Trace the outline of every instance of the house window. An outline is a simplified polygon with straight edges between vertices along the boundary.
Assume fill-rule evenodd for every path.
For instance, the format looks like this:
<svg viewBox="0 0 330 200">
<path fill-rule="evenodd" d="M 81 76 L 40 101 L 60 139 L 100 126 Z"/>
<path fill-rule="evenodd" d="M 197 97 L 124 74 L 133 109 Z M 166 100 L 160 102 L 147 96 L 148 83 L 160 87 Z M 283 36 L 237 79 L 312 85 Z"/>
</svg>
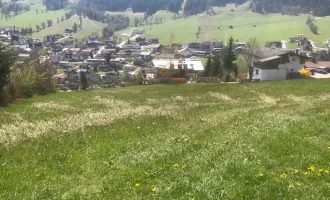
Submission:
<svg viewBox="0 0 330 200">
<path fill-rule="evenodd" d="M 294 57 L 292 57 L 292 62 L 295 62 L 296 60 L 296 58 Z"/>
<path fill-rule="evenodd" d="M 259 69 L 256 69 L 256 75 L 260 74 L 259 73 Z"/>
</svg>

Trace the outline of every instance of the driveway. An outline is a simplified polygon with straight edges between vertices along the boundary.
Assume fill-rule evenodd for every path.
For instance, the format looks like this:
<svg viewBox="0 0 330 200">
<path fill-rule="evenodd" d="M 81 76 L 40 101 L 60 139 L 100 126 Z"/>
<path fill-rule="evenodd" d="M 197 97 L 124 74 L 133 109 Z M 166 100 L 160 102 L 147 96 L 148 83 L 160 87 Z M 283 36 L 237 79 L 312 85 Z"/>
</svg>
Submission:
<svg viewBox="0 0 330 200">
<path fill-rule="evenodd" d="M 326 74 L 316 73 L 310 77 L 313 77 L 311 78 L 321 79 L 330 78 L 330 73 Z"/>
</svg>

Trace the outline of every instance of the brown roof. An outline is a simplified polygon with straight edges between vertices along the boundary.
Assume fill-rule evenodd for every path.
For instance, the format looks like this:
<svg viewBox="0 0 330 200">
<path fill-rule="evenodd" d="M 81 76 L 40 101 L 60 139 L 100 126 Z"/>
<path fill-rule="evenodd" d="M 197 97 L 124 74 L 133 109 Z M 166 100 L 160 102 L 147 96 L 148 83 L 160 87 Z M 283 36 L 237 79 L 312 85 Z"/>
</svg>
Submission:
<svg viewBox="0 0 330 200">
<path fill-rule="evenodd" d="M 306 62 L 305 65 L 306 68 L 311 68 L 326 67 L 330 67 L 330 61 L 322 61 L 318 62 Z"/>
</svg>

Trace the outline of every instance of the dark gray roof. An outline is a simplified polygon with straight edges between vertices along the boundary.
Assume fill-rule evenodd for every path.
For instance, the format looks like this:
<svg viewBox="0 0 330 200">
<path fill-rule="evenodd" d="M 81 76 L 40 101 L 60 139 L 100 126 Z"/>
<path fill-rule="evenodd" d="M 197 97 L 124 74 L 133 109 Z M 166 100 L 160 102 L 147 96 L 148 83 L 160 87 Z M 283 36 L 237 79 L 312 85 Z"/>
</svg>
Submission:
<svg viewBox="0 0 330 200">
<path fill-rule="evenodd" d="M 271 57 L 280 56 L 285 54 L 294 53 L 292 50 L 288 49 L 281 49 L 277 48 L 275 49 L 263 47 L 261 48 L 260 49 L 260 53 L 258 57 L 263 58 L 263 59 Z"/>
<path fill-rule="evenodd" d="M 289 49 L 271 48 L 262 47 L 252 52 L 249 52 L 249 50 L 243 51 L 239 53 L 245 54 L 252 55 L 259 58 L 264 59 L 272 57 L 280 56 L 282 55 L 294 53 L 294 51 Z"/>
</svg>

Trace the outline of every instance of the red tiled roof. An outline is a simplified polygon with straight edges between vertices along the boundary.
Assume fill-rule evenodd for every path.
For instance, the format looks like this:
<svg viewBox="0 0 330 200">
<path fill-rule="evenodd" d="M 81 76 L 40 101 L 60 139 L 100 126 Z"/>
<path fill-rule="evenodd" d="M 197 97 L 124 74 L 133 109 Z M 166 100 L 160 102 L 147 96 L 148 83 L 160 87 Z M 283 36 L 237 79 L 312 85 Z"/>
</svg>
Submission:
<svg viewBox="0 0 330 200">
<path fill-rule="evenodd" d="M 311 68 L 326 67 L 330 67 L 330 61 L 321 61 L 319 62 L 315 62 L 317 63 L 311 62 L 306 62 L 305 65 L 306 68 Z"/>
</svg>

